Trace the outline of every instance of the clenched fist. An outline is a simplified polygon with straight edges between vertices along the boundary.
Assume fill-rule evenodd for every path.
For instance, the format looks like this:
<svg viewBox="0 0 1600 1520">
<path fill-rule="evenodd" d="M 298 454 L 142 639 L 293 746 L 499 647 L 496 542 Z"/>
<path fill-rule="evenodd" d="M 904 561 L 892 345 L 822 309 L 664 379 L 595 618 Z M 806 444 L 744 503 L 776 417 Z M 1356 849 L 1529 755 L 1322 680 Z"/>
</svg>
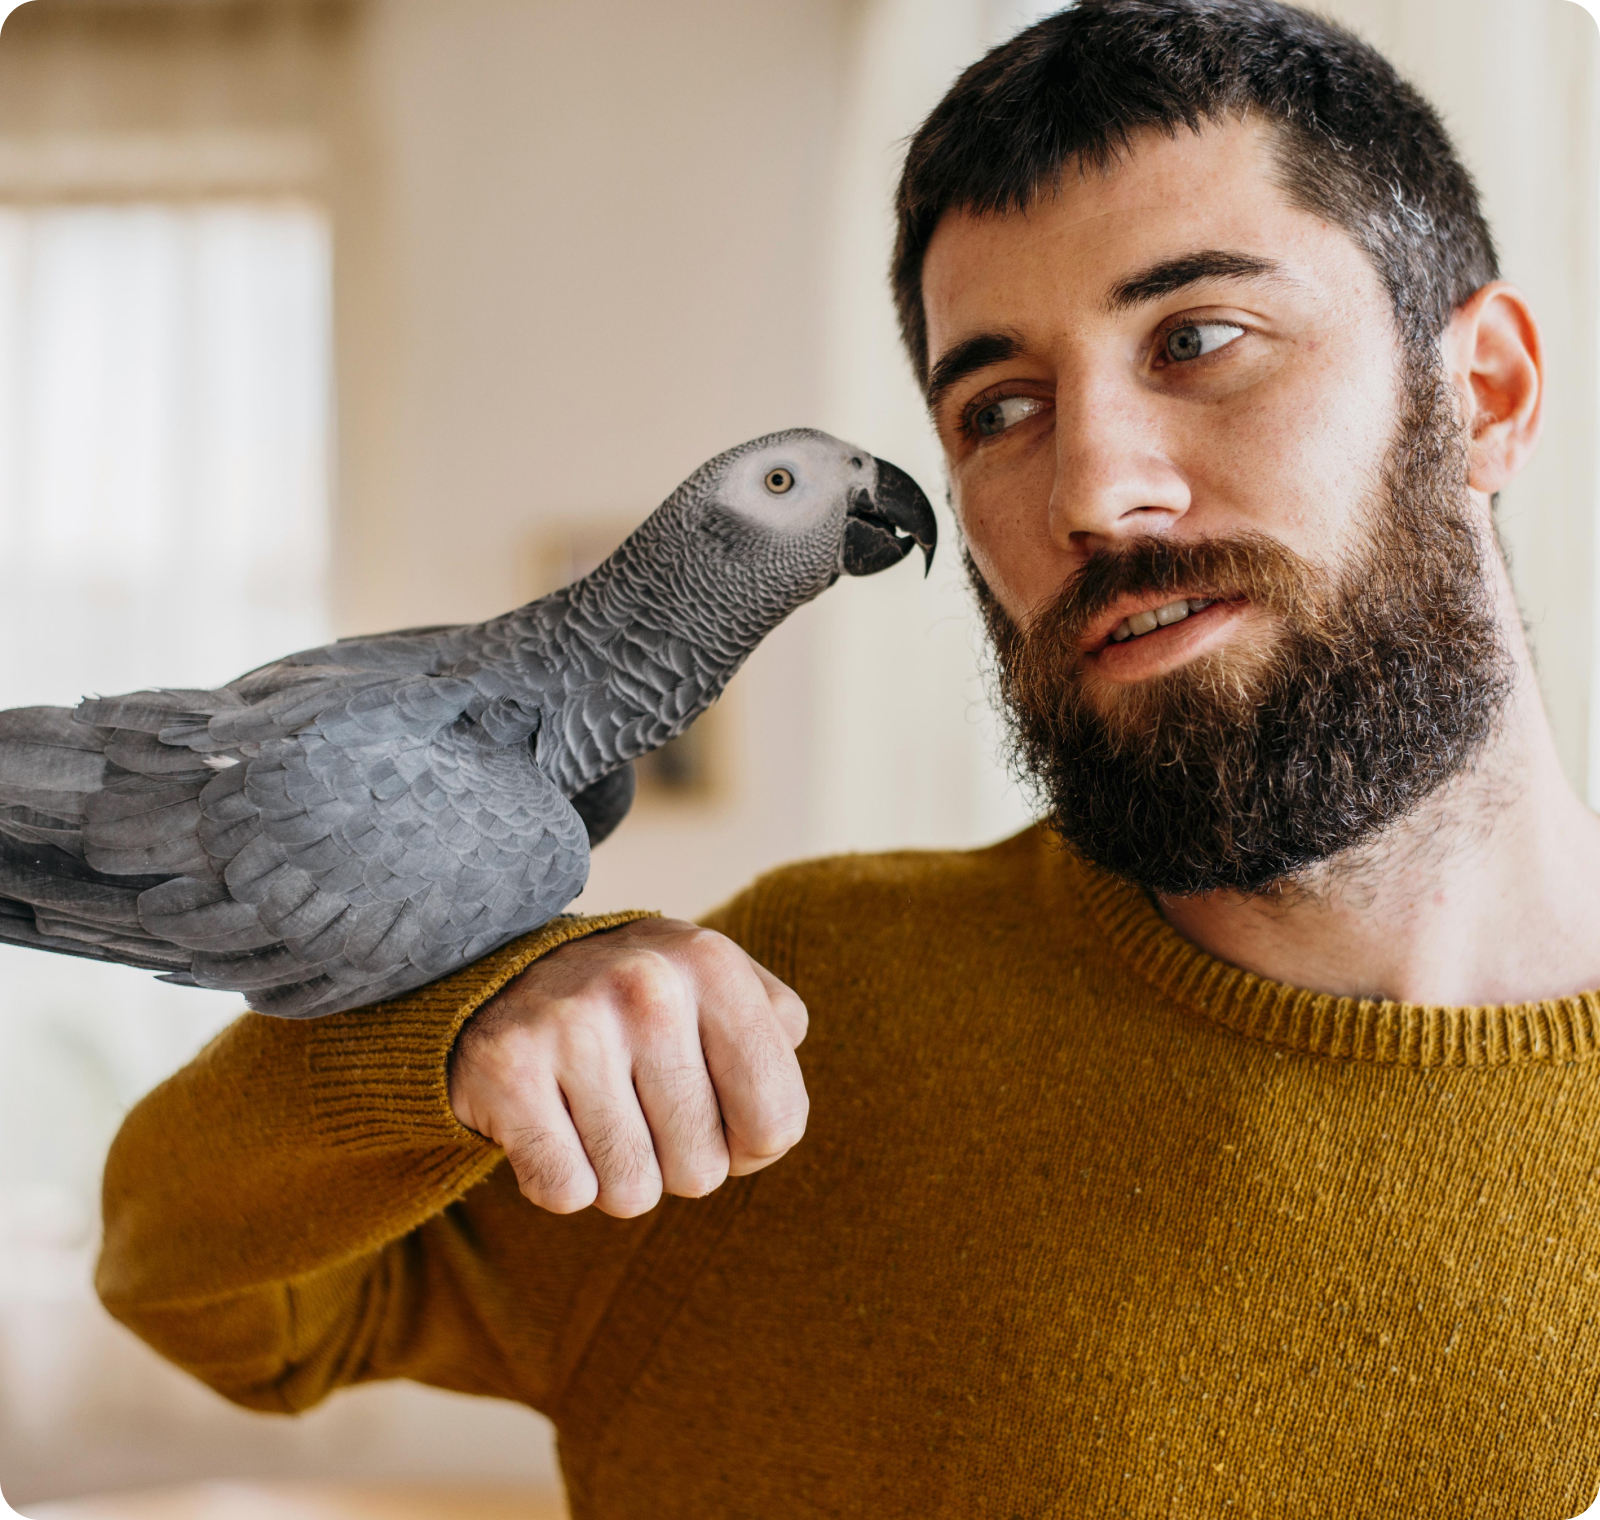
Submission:
<svg viewBox="0 0 1600 1520">
<path fill-rule="evenodd" d="M 450 1059 L 450 1100 L 458 1121 L 503 1147 L 524 1195 L 543 1208 L 566 1214 L 594 1204 L 606 1213 L 626 1218 L 648 1211 L 664 1193 L 702 1197 L 731 1176 L 754 1172 L 783 1156 L 804 1134 L 809 1102 L 794 1051 L 806 1034 L 807 1014 L 800 997 L 721 934 L 681 921 L 650 918 L 570 942 L 531 965 L 479 1010 L 463 1028 Z"/>
</svg>

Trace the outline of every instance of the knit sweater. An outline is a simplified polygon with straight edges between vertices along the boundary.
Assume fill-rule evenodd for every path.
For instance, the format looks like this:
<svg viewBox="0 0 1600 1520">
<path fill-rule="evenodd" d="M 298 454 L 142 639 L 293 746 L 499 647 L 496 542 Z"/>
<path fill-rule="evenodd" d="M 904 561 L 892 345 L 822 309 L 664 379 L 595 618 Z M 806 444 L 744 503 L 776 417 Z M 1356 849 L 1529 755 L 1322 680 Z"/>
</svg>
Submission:
<svg viewBox="0 0 1600 1520">
<path fill-rule="evenodd" d="M 113 1315 L 227 1397 L 263 1411 L 299 1411 L 352 1382 L 399 1377 L 522 1402 L 553 1417 L 577 1520 L 695 1517 L 1047 1517 L 1564 1520 L 1588 1507 L 1600 1482 L 1600 993 L 1517 1007 L 1444 1008 L 1339 999 L 1269 982 L 1205 956 L 1168 927 L 1145 894 L 1087 867 L 1038 829 L 984 851 L 847 858 L 787 868 L 759 882 L 710 920 L 797 990 L 812 1014 L 801 1058 L 813 1104 L 808 1135 L 782 1162 L 697 1201 L 669 1199 L 643 1218 L 547 1214 L 522 1199 L 499 1150 L 457 1124 L 447 1104 L 446 1059 L 458 1027 L 511 975 L 556 944 L 618 920 L 565 920 L 447 980 L 382 1008 L 302 1023 L 246 1016 L 132 1111 L 108 1161 L 100 1290 Z"/>
</svg>

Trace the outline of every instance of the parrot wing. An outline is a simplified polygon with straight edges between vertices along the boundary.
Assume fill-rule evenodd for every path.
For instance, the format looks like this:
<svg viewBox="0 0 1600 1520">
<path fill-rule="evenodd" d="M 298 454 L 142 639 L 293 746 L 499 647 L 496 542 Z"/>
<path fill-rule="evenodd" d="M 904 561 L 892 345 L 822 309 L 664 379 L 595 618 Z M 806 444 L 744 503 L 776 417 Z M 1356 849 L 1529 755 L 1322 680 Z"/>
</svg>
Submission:
<svg viewBox="0 0 1600 1520">
<path fill-rule="evenodd" d="M 18 786 L 14 765 L 0 788 L 0 896 L 10 900 L 0 937 L 112 958 L 159 967 L 179 981 L 244 992 L 259 1011 L 291 1016 L 322 1014 L 392 996 L 445 974 L 554 916 L 583 888 L 589 844 L 580 814 L 535 764 L 530 743 L 538 714 L 456 678 L 282 663 L 257 673 L 253 691 L 155 692 L 84 702 L 76 713 L 35 708 L 30 724 L 0 724 L 0 743 L 31 744 L 37 761 Z M 34 910 L 35 936 L 6 932 L 21 905 Z"/>
</svg>

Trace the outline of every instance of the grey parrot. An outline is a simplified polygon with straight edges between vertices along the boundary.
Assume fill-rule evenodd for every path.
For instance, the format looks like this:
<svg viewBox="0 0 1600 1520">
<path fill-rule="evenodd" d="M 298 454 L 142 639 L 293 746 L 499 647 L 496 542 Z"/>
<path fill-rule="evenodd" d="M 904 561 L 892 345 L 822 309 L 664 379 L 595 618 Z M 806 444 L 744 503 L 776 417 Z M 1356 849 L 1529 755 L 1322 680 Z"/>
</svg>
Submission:
<svg viewBox="0 0 1600 1520">
<path fill-rule="evenodd" d="M 931 564 L 937 531 L 929 501 L 905 471 L 818 431 L 792 429 L 745 443 L 698 468 L 596 571 L 561 590 L 486 623 L 362 636 L 285 657 L 215 690 L 154 690 L 0 713 L 0 941 L 153 969 L 175 983 L 241 992 L 260 1013 L 309 1018 L 392 998 L 443 976 L 558 915 L 585 886 L 590 848 L 618 824 L 633 798 L 632 761 L 678 735 L 717 697 L 752 650 L 788 614 L 845 575 L 875 574 L 921 546 Z"/>
</svg>

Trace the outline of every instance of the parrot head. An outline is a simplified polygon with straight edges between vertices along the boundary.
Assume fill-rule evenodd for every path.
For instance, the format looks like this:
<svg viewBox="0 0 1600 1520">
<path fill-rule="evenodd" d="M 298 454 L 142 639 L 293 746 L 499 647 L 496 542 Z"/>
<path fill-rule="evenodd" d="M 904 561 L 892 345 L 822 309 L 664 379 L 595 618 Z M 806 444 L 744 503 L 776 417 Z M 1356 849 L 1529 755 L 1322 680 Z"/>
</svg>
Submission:
<svg viewBox="0 0 1600 1520">
<path fill-rule="evenodd" d="M 768 560 L 774 572 L 821 574 L 812 594 L 841 575 L 868 576 L 898 563 L 917 547 L 923 550 L 926 570 L 931 566 L 937 539 L 936 519 L 928 499 L 906 471 L 818 430 L 794 429 L 753 440 L 709 462 L 698 474 L 699 527 L 710 536 L 738 546 L 741 555 Z"/>
<path fill-rule="evenodd" d="M 593 572 L 512 617 L 531 628 L 536 621 L 563 629 L 551 642 L 566 650 L 595 706 L 578 706 L 540 729 L 539 763 L 562 775 L 566 795 L 575 799 L 620 767 L 681 733 L 718 696 L 749 653 L 792 612 L 845 576 L 865 576 L 890 567 L 921 547 L 930 567 L 938 533 L 932 506 L 914 481 L 901 469 L 818 430 L 795 429 L 754 439 L 709 460 L 693 473 Z M 589 798 L 582 816 L 596 839 L 632 795 L 621 781 L 616 792 Z M 603 743 L 584 728 L 591 722 L 605 724 Z M 581 662 L 570 650 L 588 650 Z"/>
</svg>

